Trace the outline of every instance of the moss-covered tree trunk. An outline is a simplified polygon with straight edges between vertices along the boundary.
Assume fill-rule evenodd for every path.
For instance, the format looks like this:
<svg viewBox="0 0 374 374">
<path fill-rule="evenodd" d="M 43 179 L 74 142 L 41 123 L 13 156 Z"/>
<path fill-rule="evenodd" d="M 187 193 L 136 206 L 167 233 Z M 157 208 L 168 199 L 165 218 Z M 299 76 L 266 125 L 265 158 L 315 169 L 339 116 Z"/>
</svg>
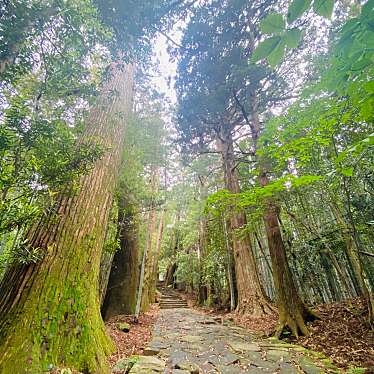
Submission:
<svg viewBox="0 0 374 374">
<path fill-rule="evenodd" d="M 123 192 L 119 198 L 118 211 L 118 224 L 120 247 L 115 253 L 110 273 L 108 285 L 102 310 L 103 317 L 106 321 L 111 317 L 122 314 L 132 314 L 135 312 L 137 288 L 139 276 L 139 221 L 137 211 L 138 207 L 131 199 L 126 192 Z"/>
<path fill-rule="evenodd" d="M 0 370 L 1 374 L 41 373 L 55 366 L 66 366 L 75 368 L 84 373 L 108 373 L 106 356 L 114 347 L 106 335 L 100 312 L 98 292 L 98 280 L 101 255 L 111 203 L 121 160 L 124 129 L 126 114 L 131 111 L 133 86 L 133 67 L 125 66 L 122 70 L 118 64 L 113 64 L 111 76 L 105 85 L 97 104 L 91 111 L 85 138 L 94 138 L 102 143 L 105 148 L 105 154 L 89 174 L 81 178 L 78 192 L 73 195 L 67 191 L 59 196 L 55 204 L 37 225 L 30 230 L 27 236 L 29 248 L 38 249 L 46 255 L 37 263 L 27 265 L 15 264 L 8 269 L 1 283 L 0 302 Z"/>
<path fill-rule="evenodd" d="M 230 212 L 229 227 L 232 232 L 233 249 L 238 297 L 236 311 L 243 313 L 247 313 L 256 316 L 262 316 L 269 313 L 273 313 L 274 309 L 269 299 L 266 295 L 260 282 L 259 276 L 253 252 L 250 238 L 248 234 L 238 236 L 235 230 L 245 228 L 247 223 L 245 212 L 237 210 Z M 217 150 L 221 153 L 223 165 L 226 188 L 232 193 L 240 193 L 240 188 L 236 169 L 231 128 L 223 125 L 217 138 Z"/>
</svg>

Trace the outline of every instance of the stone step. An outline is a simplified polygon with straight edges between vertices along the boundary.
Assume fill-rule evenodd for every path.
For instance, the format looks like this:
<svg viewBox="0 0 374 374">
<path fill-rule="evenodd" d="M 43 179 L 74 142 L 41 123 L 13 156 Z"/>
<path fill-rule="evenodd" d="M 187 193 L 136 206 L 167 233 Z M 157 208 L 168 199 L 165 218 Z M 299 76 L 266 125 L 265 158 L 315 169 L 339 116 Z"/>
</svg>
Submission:
<svg viewBox="0 0 374 374">
<path fill-rule="evenodd" d="M 187 302 L 182 300 L 178 300 L 164 301 L 163 302 L 161 299 L 160 304 L 187 304 Z"/>
<path fill-rule="evenodd" d="M 168 303 L 160 303 L 160 305 L 172 305 L 170 306 L 177 305 L 187 305 L 187 303 L 185 302 L 170 302 Z"/>
<path fill-rule="evenodd" d="M 159 292 L 160 291 L 161 295 L 160 302 L 159 304 L 161 309 L 171 309 L 184 308 L 188 308 L 188 304 L 187 304 L 186 300 L 182 299 L 179 294 L 175 291 L 171 289 L 163 287 L 158 287 Z"/>
</svg>

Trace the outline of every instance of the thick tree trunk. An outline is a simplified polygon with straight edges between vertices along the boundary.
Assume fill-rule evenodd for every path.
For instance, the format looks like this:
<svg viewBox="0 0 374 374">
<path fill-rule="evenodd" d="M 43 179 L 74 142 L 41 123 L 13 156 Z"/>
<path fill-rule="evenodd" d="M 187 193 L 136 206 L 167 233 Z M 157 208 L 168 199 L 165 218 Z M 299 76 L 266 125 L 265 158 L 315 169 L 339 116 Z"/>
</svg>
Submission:
<svg viewBox="0 0 374 374">
<path fill-rule="evenodd" d="M 276 333 L 279 337 L 286 326 L 290 328 L 293 334 L 297 336 L 301 333 L 305 335 L 310 334 L 304 322 L 316 318 L 316 314 L 309 310 L 300 298 L 294 283 L 287 259 L 280 226 L 278 220 L 278 208 L 270 198 L 264 206 L 265 209 L 263 218 L 267 237 L 269 250 L 272 264 L 275 289 L 279 316 L 279 321 Z M 255 92 L 251 92 L 250 100 L 251 110 L 251 116 L 250 127 L 253 145 L 254 154 L 257 158 L 257 149 L 259 136 L 261 131 L 260 120 L 258 112 L 258 104 L 257 97 Z M 268 183 L 267 171 L 263 165 L 259 165 L 261 171 L 259 183 L 264 188 Z"/>
<path fill-rule="evenodd" d="M 309 310 L 301 299 L 298 293 L 288 264 L 280 227 L 278 220 L 278 209 L 271 199 L 265 204 L 264 223 L 268 241 L 268 245 L 272 264 L 273 273 L 279 317 L 279 321 L 276 334 L 279 338 L 286 326 L 290 328 L 292 332 L 295 336 L 299 336 L 299 334 L 308 335 L 309 332 L 305 322 L 316 318 L 316 314 Z M 264 188 L 268 183 L 268 179 L 265 173 L 260 176 L 260 183 Z"/>
<path fill-rule="evenodd" d="M 115 253 L 109 278 L 109 281 L 102 312 L 104 319 L 107 320 L 112 317 L 123 314 L 133 314 L 135 311 L 137 287 L 139 276 L 138 258 L 139 244 L 139 225 L 137 213 L 136 214 L 137 205 L 128 197 L 126 192 L 123 192 L 119 199 L 118 224 L 120 247 Z"/>
<path fill-rule="evenodd" d="M 28 232 L 28 248 L 45 252 L 44 258 L 36 263 L 25 265 L 18 264 L 10 267 L 1 282 L 0 305 L 0 373 L 5 374 L 41 373 L 55 366 L 64 365 L 75 368 L 85 373 L 108 373 L 106 356 L 114 347 L 106 335 L 100 312 L 98 292 L 98 280 L 101 255 L 112 198 L 122 157 L 122 149 L 124 129 L 124 115 L 130 112 L 132 105 L 133 68 L 129 65 L 120 70 L 119 65 L 113 65 L 111 78 L 105 86 L 99 102 L 91 112 L 85 137 L 100 140 L 105 148 L 104 156 L 89 174 L 81 178 L 79 191 L 75 195 L 66 193 L 59 197 L 53 209 L 36 225 Z"/>
<path fill-rule="evenodd" d="M 237 289 L 238 293 L 238 301 L 236 310 L 241 313 L 247 313 L 256 316 L 262 316 L 266 314 L 272 313 L 274 309 L 269 299 L 266 295 L 260 282 L 249 234 L 237 235 L 234 230 L 244 229 L 247 223 L 245 212 L 237 210 L 230 212 L 229 227 L 232 233 L 233 248 Z M 225 181 L 226 188 L 232 193 L 240 193 L 240 188 L 235 163 L 231 130 L 228 126 L 223 125 L 217 140 L 217 147 L 222 157 Z"/>
</svg>

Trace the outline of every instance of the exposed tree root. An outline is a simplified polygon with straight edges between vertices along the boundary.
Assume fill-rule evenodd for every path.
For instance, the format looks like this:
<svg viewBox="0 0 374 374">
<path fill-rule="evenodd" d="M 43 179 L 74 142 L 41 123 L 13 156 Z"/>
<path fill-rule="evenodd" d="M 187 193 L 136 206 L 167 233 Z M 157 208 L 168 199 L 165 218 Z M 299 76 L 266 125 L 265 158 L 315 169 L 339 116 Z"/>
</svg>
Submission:
<svg viewBox="0 0 374 374">
<path fill-rule="evenodd" d="M 321 318 L 318 313 L 304 306 L 303 310 L 298 310 L 293 313 L 288 313 L 286 312 L 280 313 L 278 325 L 274 335 L 278 338 L 281 338 L 282 335 L 288 328 L 294 336 L 298 338 L 300 336 L 309 336 L 310 332 L 305 322 L 310 322 Z"/>
</svg>

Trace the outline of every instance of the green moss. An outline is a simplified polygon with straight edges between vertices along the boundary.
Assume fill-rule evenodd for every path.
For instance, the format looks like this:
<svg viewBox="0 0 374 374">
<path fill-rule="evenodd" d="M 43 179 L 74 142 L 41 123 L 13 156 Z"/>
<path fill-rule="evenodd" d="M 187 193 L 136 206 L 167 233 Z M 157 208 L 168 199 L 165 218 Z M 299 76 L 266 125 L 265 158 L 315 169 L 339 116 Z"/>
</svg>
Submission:
<svg viewBox="0 0 374 374">
<path fill-rule="evenodd" d="M 310 358 L 310 359 L 319 364 L 319 366 L 324 368 L 329 371 L 327 372 L 334 373 L 341 373 L 341 370 L 336 367 L 333 363 L 331 359 L 325 356 L 322 352 L 318 352 L 314 351 L 304 348 L 304 352 L 302 352 Z"/>
<path fill-rule="evenodd" d="M 364 374 L 366 372 L 366 368 L 356 367 L 352 367 L 348 369 L 347 374 Z"/>
<path fill-rule="evenodd" d="M 40 271 L 35 280 L 36 284 L 25 303 L 21 314 L 17 316 L 9 316 L 9 329 L 0 343 L 0 373 L 5 374 L 39 374 L 59 365 L 73 367 L 84 373 L 109 373 L 105 357 L 115 349 L 105 332 L 105 327 L 100 315 L 97 296 L 97 289 L 92 279 L 96 279 L 95 274 L 83 271 L 77 273 L 81 275 L 69 273 L 65 275 L 60 272 L 56 273 L 49 270 Z M 76 268 L 79 268 L 79 259 L 77 258 Z"/>
<path fill-rule="evenodd" d="M 139 359 L 139 356 L 137 355 L 133 355 L 128 358 L 118 361 L 114 367 L 113 366 L 113 371 L 121 371 L 125 374 L 129 373 L 129 372 L 134 365 Z"/>
<path fill-rule="evenodd" d="M 129 332 L 130 328 L 130 325 L 127 323 L 118 323 L 117 326 L 118 329 L 124 332 Z"/>
</svg>

